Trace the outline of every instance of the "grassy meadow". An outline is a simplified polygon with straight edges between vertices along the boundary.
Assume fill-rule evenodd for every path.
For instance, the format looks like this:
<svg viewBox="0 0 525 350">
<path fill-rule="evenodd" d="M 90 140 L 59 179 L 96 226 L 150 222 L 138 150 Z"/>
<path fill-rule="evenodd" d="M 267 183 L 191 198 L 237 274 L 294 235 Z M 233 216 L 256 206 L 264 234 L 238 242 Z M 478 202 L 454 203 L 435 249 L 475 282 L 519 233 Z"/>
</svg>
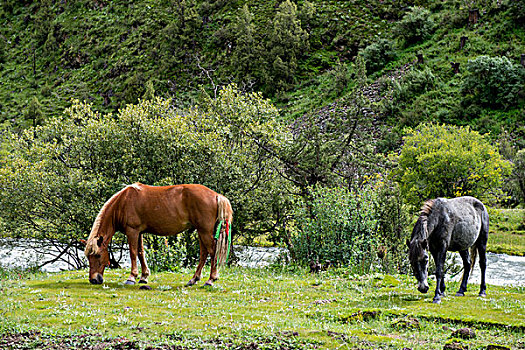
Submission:
<svg viewBox="0 0 525 350">
<path fill-rule="evenodd" d="M 448 283 L 449 292 L 440 305 L 432 304 L 432 294 L 420 294 L 415 287 L 415 280 L 409 276 L 393 276 L 378 274 L 363 276 L 350 275 L 346 270 L 331 270 L 315 275 L 302 270 L 291 271 L 264 269 L 225 268 L 221 272 L 221 279 L 212 287 L 183 287 L 193 271 L 153 274 L 150 278 L 150 291 L 122 284 L 129 273 L 128 269 L 106 271 L 104 285 L 89 285 L 86 271 L 28 275 L 4 272 L 0 281 L 0 349 L 76 348 L 83 349 L 325 349 L 442 349 L 447 344 L 457 342 L 472 349 L 486 349 L 490 344 L 524 349 L 525 311 L 525 287 L 488 287 L 486 299 L 477 297 L 478 285 L 471 285 L 466 297 L 453 297 L 458 283 Z M 475 331 L 475 339 L 460 339 L 452 336 L 453 331 L 466 327 Z"/>
<path fill-rule="evenodd" d="M 490 216 L 490 232 L 487 249 L 494 253 L 502 253 L 512 255 L 525 256 L 525 209 L 491 209 L 489 214 Z"/>
</svg>

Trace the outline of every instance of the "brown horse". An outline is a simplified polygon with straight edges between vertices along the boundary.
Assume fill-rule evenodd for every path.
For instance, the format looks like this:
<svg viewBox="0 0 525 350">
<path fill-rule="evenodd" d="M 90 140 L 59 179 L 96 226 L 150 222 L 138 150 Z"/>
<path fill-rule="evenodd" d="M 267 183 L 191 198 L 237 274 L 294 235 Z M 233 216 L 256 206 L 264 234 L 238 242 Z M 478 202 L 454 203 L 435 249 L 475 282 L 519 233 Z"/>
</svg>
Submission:
<svg viewBox="0 0 525 350">
<path fill-rule="evenodd" d="M 191 286 L 201 279 L 202 270 L 208 256 L 211 255 L 211 265 L 210 278 L 204 285 L 210 285 L 218 279 L 218 265 L 222 265 L 226 260 L 229 247 L 228 242 L 229 228 L 232 221 L 232 210 L 229 200 L 225 197 L 202 185 L 191 184 L 168 186 L 149 186 L 136 183 L 126 187 L 111 197 L 104 205 L 100 211 L 94 223 L 89 237 L 86 243 L 85 254 L 88 259 L 90 268 L 89 275 L 89 281 L 93 284 L 102 284 L 104 269 L 109 263 L 108 245 L 116 231 L 125 232 L 129 244 L 131 263 L 131 274 L 125 284 L 134 284 L 138 275 L 137 255 L 140 261 L 142 272 L 139 283 L 147 283 L 147 279 L 150 274 L 145 258 L 142 235 L 145 232 L 162 236 L 168 236 L 175 235 L 187 229 L 197 229 L 200 248 L 200 260 L 196 271 L 193 277 L 186 285 Z M 218 235 L 213 234 L 217 227 Z"/>
</svg>

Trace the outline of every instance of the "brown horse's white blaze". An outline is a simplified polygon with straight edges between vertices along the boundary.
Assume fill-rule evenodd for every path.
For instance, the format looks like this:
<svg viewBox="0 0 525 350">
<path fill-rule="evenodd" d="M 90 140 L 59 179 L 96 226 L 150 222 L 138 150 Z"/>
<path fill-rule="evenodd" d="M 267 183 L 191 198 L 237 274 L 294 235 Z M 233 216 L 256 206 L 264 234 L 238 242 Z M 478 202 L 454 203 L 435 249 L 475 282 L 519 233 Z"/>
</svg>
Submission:
<svg viewBox="0 0 525 350">
<path fill-rule="evenodd" d="M 211 258 L 211 266 L 210 277 L 206 284 L 211 285 L 218 277 L 218 266 L 225 262 L 228 249 L 228 239 L 233 213 L 229 200 L 225 197 L 204 186 L 195 184 L 166 186 L 150 186 L 137 183 L 126 187 L 111 197 L 104 205 L 97 216 L 86 244 L 85 254 L 88 259 L 90 268 L 89 275 L 89 281 L 94 284 L 102 284 L 104 269 L 109 263 L 108 245 L 116 231 L 120 231 L 126 234 L 129 243 L 131 263 L 131 272 L 126 284 L 134 284 L 138 275 L 137 256 L 141 265 L 141 272 L 140 283 L 146 283 L 150 272 L 147 265 L 144 252 L 142 233 L 149 233 L 162 236 L 175 235 L 185 230 L 195 228 L 198 233 L 200 249 L 200 259 L 196 272 L 187 285 L 192 285 L 201 279 L 203 267 L 209 254 Z M 223 222 L 219 237 L 215 240 L 214 231 L 218 222 Z"/>
</svg>

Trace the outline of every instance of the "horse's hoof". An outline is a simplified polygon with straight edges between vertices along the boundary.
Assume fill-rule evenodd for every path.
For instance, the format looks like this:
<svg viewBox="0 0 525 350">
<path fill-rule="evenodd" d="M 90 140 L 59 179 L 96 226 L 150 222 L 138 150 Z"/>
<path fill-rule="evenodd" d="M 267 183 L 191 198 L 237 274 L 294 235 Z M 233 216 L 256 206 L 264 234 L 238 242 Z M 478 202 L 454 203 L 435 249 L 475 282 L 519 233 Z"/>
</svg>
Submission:
<svg viewBox="0 0 525 350">
<path fill-rule="evenodd" d="M 486 293 L 484 292 L 480 292 L 479 295 L 481 297 L 486 297 Z"/>
<path fill-rule="evenodd" d="M 202 286 L 207 287 L 213 287 L 213 283 L 208 281 Z"/>
<path fill-rule="evenodd" d="M 141 280 L 143 279 L 139 280 L 139 283 L 142 284 L 146 284 L 149 282 L 146 280 Z"/>
<path fill-rule="evenodd" d="M 189 287 L 190 287 L 194 285 L 196 283 L 191 280 L 184 286 Z"/>
<path fill-rule="evenodd" d="M 433 302 L 435 304 L 440 304 L 441 303 L 441 299 L 434 299 Z"/>
<path fill-rule="evenodd" d="M 135 283 L 135 281 L 129 280 L 128 280 L 123 283 L 126 285 L 134 285 Z"/>
<path fill-rule="evenodd" d="M 462 292 L 458 292 L 454 295 L 457 296 L 464 296 L 464 293 Z"/>
</svg>

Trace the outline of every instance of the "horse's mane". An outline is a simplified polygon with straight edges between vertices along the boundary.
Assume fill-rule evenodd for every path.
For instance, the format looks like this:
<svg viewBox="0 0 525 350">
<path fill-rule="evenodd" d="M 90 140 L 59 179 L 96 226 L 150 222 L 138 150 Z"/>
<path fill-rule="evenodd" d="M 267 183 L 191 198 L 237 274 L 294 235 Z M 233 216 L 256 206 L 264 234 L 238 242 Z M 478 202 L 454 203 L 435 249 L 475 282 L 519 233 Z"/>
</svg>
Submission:
<svg viewBox="0 0 525 350">
<path fill-rule="evenodd" d="M 425 201 L 423 205 L 420 210 L 420 215 L 414 228 L 412 232 L 411 239 L 412 240 L 415 238 L 422 239 L 427 238 L 428 231 L 427 233 L 428 218 L 432 211 L 435 203 L 435 199 Z M 413 248 L 411 245 L 411 249 L 416 249 L 415 244 Z"/>
<path fill-rule="evenodd" d="M 121 190 L 113 195 L 110 199 L 108 199 L 102 207 L 97 216 L 94 222 L 89 236 L 87 240 L 85 251 L 85 255 L 87 256 L 95 254 L 98 254 L 99 250 L 96 239 L 98 235 L 102 219 L 105 215 L 108 209 L 117 199 L 125 190 L 131 187 L 137 190 L 142 190 L 142 184 L 137 182 L 131 185 L 126 186 Z"/>
<path fill-rule="evenodd" d="M 423 205 L 420 210 L 420 216 L 428 216 L 432 211 L 435 201 L 435 199 L 430 199 L 432 200 L 427 200 Z"/>
</svg>

